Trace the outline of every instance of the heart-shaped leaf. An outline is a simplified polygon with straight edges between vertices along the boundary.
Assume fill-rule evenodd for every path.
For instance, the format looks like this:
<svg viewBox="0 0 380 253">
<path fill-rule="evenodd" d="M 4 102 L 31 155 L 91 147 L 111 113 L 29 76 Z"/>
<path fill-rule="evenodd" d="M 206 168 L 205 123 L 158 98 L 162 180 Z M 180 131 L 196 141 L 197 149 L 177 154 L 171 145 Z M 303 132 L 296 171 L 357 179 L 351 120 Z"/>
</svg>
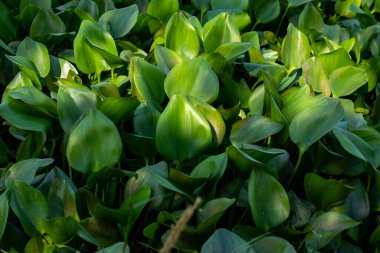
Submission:
<svg viewBox="0 0 380 253">
<path fill-rule="evenodd" d="M 197 33 L 194 27 L 182 12 L 178 12 L 171 17 L 166 27 L 165 32 L 165 46 L 170 49 L 177 53 L 185 59 L 192 59 L 197 56 L 200 48 L 199 38 Z"/>
<path fill-rule="evenodd" d="M 93 109 L 88 112 L 72 130 L 68 142 L 66 152 L 67 158 L 71 166 L 75 169 L 83 173 L 99 171 L 104 168 L 112 166 L 118 162 L 122 151 L 122 145 L 119 133 L 114 123 L 101 112 L 95 109 Z"/>
<path fill-rule="evenodd" d="M 280 2 L 279 0 L 269 1 L 261 0 L 257 0 L 259 1 L 255 1 L 252 5 L 254 15 L 256 19 L 256 24 L 261 24 L 259 23 L 267 24 L 273 21 L 279 16 L 281 8 L 280 6 Z"/>
<path fill-rule="evenodd" d="M 147 9 L 147 13 L 152 16 L 159 19 L 164 22 L 166 22 L 172 15 L 173 14 L 179 10 L 179 4 L 178 0 L 151 0 L 149 4 Z"/>
<path fill-rule="evenodd" d="M 361 68 L 352 66 L 342 67 L 337 69 L 332 72 L 330 76 L 329 81 L 331 85 L 331 89 L 334 97 L 338 97 L 350 95 L 352 93 L 368 82 L 368 76 L 365 70 Z"/>
<path fill-rule="evenodd" d="M 311 49 L 310 48 L 309 42 L 305 34 L 303 33 L 291 24 L 289 24 L 288 28 L 287 33 L 282 44 L 281 50 L 281 54 L 282 60 L 286 67 L 290 70 L 297 69 L 301 68 L 304 61 L 308 59 L 310 56 Z"/>
<path fill-rule="evenodd" d="M 258 169 L 254 168 L 251 173 L 248 184 L 248 198 L 254 221 L 258 227 L 264 230 L 268 230 L 273 227 L 280 225 L 288 218 L 290 210 L 290 205 L 288 197 L 283 187 L 276 179 L 263 169 Z M 266 189 L 272 189 L 269 191 Z"/>
<path fill-rule="evenodd" d="M 159 152 L 168 158 L 175 160 L 182 160 L 193 157 L 198 154 L 210 145 L 212 141 L 212 133 L 208 122 L 198 110 L 188 102 L 186 98 L 181 95 L 174 95 L 160 117 L 157 124 L 156 139 L 157 148 Z"/>
<path fill-rule="evenodd" d="M 201 253 L 214 252 L 226 253 L 235 252 L 240 252 L 255 253 L 255 251 L 250 248 L 249 244 L 240 237 L 234 233 L 226 229 L 221 228 L 215 231 L 210 237 L 203 245 L 200 251 Z"/>
</svg>

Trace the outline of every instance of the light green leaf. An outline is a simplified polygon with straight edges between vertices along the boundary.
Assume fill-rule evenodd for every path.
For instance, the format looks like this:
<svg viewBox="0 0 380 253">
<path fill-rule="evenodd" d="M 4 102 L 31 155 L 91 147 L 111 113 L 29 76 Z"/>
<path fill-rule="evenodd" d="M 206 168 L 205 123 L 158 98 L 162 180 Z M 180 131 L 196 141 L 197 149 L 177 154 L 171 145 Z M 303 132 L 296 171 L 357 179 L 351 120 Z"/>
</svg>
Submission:
<svg viewBox="0 0 380 253">
<path fill-rule="evenodd" d="M 132 93 L 138 98 L 140 102 L 145 100 L 146 101 L 153 106 L 158 110 L 162 110 L 160 105 L 163 101 L 165 97 L 164 84 L 165 76 L 163 72 L 157 67 L 149 63 L 134 57 L 131 61 L 129 68 L 129 77 L 131 81 L 132 85 Z"/>
<path fill-rule="evenodd" d="M 303 76 L 304 80 L 313 90 L 317 92 L 321 92 L 326 96 L 330 96 L 331 93 L 329 80 L 322 64 L 322 63 L 319 58 L 315 57 L 311 57 L 304 62 L 302 66 Z"/>
<path fill-rule="evenodd" d="M 121 121 L 124 121 L 132 117 L 136 109 L 139 105 L 139 102 L 137 98 L 133 96 L 134 97 L 111 97 L 107 98 L 104 100 L 99 104 L 98 109 L 102 112 L 115 123 L 117 123 Z"/>
<path fill-rule="evenodd" d="M 320 12 L 313 4 L 309 3 L 308 2 L 301 13 L 299 20 L 299 28 L 302 29 L 307 29 L 320 31 L 323 27 L 324 23 L 323 18 Z"/>
<path fill-rule="evenodd" d="M 240 34 L 238 29 L 234 23 L 230 14 L 223 12 L 218 15 L 204 25 L 203 34 L 203 39 L 205 51 L 208 53 L 216 52 L 215 51 L 218 47 L 226 43 L 233 42 L 241 42 Z"/>
<path fill-rule="evenodd" d="M 338 97 L 345 96 L 349 95 L 368 82 L 368 76 L 366 70 L 358 67 L 351 66 L 342 67 L 337 69 L 332 72 L 330 76 L 329 81 L 331 85 L 331 89 L 334 97 Z"/>
<path fill-rule="evenodd" d="M 151 0 L 149 4 L 147 9 L 147 13 L 152 16 L 159 19 L 163 22 L 165 22 L 176 12 L 178 12 L 179 8 L 179 4 L 178 0 Z"/>
<path fill-rule="evenodd" d="M 50 70 L 50 60 L 48 50 L 44 44 L 34 41 L 29 37 L 26 37 L 21 43 L 18 48 L 15 55 L 19 56 L 24 57 L 33 63 L 41 77 L 46 77 L 48 74 Z"/>
<path fill-rule="evenodd" d="M 294 8 L 300 6 L 304 4 L 313 1 L 311 0 L 288 0 L 288 7 L 291 8 L 291 7 Z"/>
<path fill-rule="evenodd" d="M 167 75 L 174 66 L 183 61 L 182 57 L 180 56 L 175 52 L 171 50 L 164 47 L 158 46 L 157 43 L 154 47 L 154 53 L 155 59 L 157 63 L 157 66 Z"/>
<path fill-rule="evenodd" d="M 99 20 L 99 24 L 103 26 L 104 29 L 109 31 L 115 40 L 116 39 L 120 38 L 126 35 L 133 27 L 136 24 L 139 10 L 137 4 L 132 5 L 124 8 L 112 10 L 106 12 L 101 16 Z"/>
<path fill-rule="evenodd" d="M 73 168 L 83 173 L 90 172 L 95 172 L 107 167 L 112 166 L 118 162 L 122 151 L 122 145 L 119 133 L 114 123 L 101 112 L 95 109 L 93 109 L 88 112 L 72 130 L 68 141 L 66 153 L 68 161 Z"/>
<path fill-rule="evenodd" d="M 75 7 L 75 12 L 81 20 L 88 20 L 94 22 L 99 19 L 99 11 L 98 6 L 96 2 L 91 0 L 80 0 L 76 8 Z"/>
<path fill-rule="evenodd" d="M 135 132 L 139 135 L 147 137 L 155 138 L 156 134 L 156 129 L 157 123 L 161 114 L 159 111 L 145 101 L 143 101 L 137 108 L 134 113 L 133 120 L 133 124 Z"/>
<path fill-rule="evenodd" d="M 165 45 L 167 48 L 172 50 L 185 59 L 192 59 L 197 56 L 200 49 L 199 37 L 194 27 L 182 12 L 179 12 L 172 15 L 165 29 Z"/>
<path fill-rule="evenodd" d="M 183 96 L 191 96 L 197 99 L 202 102 L 208 103 L 212 103 L 217 97 L 219 92 L 219 82 L 217 76 L 208 63 L 204 58 L 195 58 L 195 59 L 177 64 L 169 73 L 166 78 L 164 85 L 166 93 L 170 98 L 174 96 L 179 94 Z"/>
<path fill-rule="evenodd" d="M 282 129 L 283 125 L 280 123 L 264 116 L 258 115 L 253 115 L 248 117 L 233 124 L 231 129 L 230 140 L 233 145 L 238 146 L 243 144 L 252 143 L 262 140 L 277 133 Z"/>
<path fill-rule="evenodd" d="M 307 108 L 300 113 L 295 116 L 291 123 L 289 127 L 289 132 L 291 140 L 298 145 L 299 149 L 303 153 L 313 144 L 333 129 L 339 121 L 340 122 L 344 117 L 344 111 L 338 99 L 326 98 L 322 98 L 319 102 L 311 107 Z"/>
<path fill-rule="evenodd" d="M 251 47 L 251 43 L 234 42 L 230 42 L 222 45 L 216 49 L 216 53 L 218 53 L 222 55 L 226 60 L 226 61 L 230 62 L 234 61 L 237 57 L 249 50 Z"/>
<path fill-rule="evenodd" d="M 59 217 L 51 219 L 46 219 L 42 220 L 41 229 L 43 231 L 50 237 L 55 244 L 65 244 L 71 240 L 76 234 L 79 226 L 77 222 L 74 217 Z"/>
<path fill-rule="evenodd" d="M 260 228 L 266 231 L 273 227 L 280 225 L 288 218 L 290 210 L 290 205 L 288 197 L 282 185 L 271 175 L 263 169 L 254 168 L 251 173 L 248 184 L 248 199 L 255 224 Z"/>
<path fill-rule="evenodd" d="M 354 64 L 348 53 L 345 49 L 341 48 L 340 48 L 332 52 L 321 54 L 321 55 L 317 57 L 320 59 L 325 70 L 328 76 L 335 70 L 342 67 L 349 66 L 353 66 Z"/>
<path fill-rule="evenodd" d="M 116 47 L 115 42 L 111 35 L 102 28 L 99 24 L 87 20 L 83 20 L 81 24 L 78 32 L 76 37 L 74 41 L 74 55 L 76 63 L 78 69 L 87 74 L 97 73 L 98 74 L 103 71 L 112 69 L 110 66 L 101 54 L 91 47 L 96 47 L 100 50 L 103 50 L 115 56 L 119 56 Z"/>
<path fill-rule="evenodd" d="M 212 143 L 212 133 L 208 122 L 201 113 L 188 102 L 186 98 L 181 95 L 174 95 L 160 117 L 158 121 L 156 135 L 156 144 L 159 152 L 170 159 L 177 160 L 182 160 L 193 157 L 198 154 L 206 148 Z"/>
<path fill-rule="evenodd" d="M 306 35 L 299 30 L 290 23 L 288 27 L 287 33 L 282 44 L 281 50 L 281 54 L 282 60 L 286 67 L 290 70 L 297 69 L 301 68 L 304 61 L 310 58 L 310 53 L 311 51 L 308 39 L 307 39 Z"/>
</svg>

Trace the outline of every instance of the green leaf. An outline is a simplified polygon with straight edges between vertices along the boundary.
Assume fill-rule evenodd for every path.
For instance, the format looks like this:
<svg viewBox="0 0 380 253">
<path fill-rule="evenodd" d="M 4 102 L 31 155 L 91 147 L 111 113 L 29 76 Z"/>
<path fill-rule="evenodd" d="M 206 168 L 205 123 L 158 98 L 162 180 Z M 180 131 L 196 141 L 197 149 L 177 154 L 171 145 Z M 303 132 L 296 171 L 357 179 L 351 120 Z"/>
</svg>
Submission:
<svg viewBox="0 0 380 253">
<path fill-rule="evenodd" d="M 256 225 L 260 228 L 266 231 L 273 227 L 280 225 L 288 218 L 290 210 L 290 205 L 288 197 L 283 187 L 276 179 L 263 169 L 258 169 L 254 168 L 251 173 L 248 184 L 248 197 L 252 215 Z"/>
<path fill-rule="evenodd" d="M 374 167 L 376 167 L 375 160 L 375 155 L 374 151 L 370 145 L 360 137 L 357 135 L 351 132 L 339 127 L 335 127 L 333 131 L 335 135 L 339 142 L 346 151 L 352 155 L 370 164 Z"/>
<path fill-rule="evenodd" d="M 215 231 L 210 237 L 203 245 L 199 253 L 210 253 L 208 252 L 217 253 L 215 252 L 224 253 L 237 252 L 256 253 L 249 245 L 249 244 L 240 237 L 234 233 L 226 229 L 222 228 Z"/>
<path fill-rule="evenodd" d="M 222 198 L 216 198 L 204 204 L 198 211 L 197 219 L 198 223 L 198 225 L 196 229 L 198 233 L 202 236 L 203 236 L 210 233 L 215 226 L 218 221 L 221 217 L 226 211 L 235 201 L 234 199 Z"/>
<path fill-rule="evenodd" d="M 42 221 L 41 230 L 43 230 L 52 240 L 55 244 L 65 244 L 71 240 L 76 234 L 79 227 L 77 221 L 72 217 L 56 217 L 58 218 L 50 219 L 45 219 Z"/>
<path fill-rule="evenodd" d="M 42 8 L 38 13 L 34 19 L 31 25 L 30 30 L 30 36 L 33 38 L 39 38 L 44 36 L 45 35 L 50 35 L 61 34 L 66 32 L 66 27 L 64 23 L 60 18 L 60 17 L 53 12 L 52 9 Z"/>
<path fill-rule="evenodd" d="M 280 123 L 264 116 L 258 115 L 253 115 L 248 117 L 233 124 L 231 129 L 230 140 L 233 145 L 238 146 L 244 144 L 250 143 L 254 143 L 264 139 L 277 133 L 282 129 L 283 125 Z"/>
<path fill-rule="evenodd" d="M 21 181 L 28 185 L 31 185 L 34 179 L 36 173 L 39 168 L 47 166 L 53 163 L 54 160 L 52 158 L 40 159 L 35 158 L 33 159 L 28 159 L 20 161 L 12 165 L 7 172 L 6 183 L 7 188 L 11 187 L 11 183 L 15 182 L 17 179 L 17 181 Z"/>
<path fill-rule="evenodd" d="M 107 167 L 112 166 L 117 163 L 121 155 L 122 149 L 121 139 L 118 131 L 114 123 L 101 112 L 95 109 L 93 109 L 84 115 L 84 116 L 76 126 L 71 131 L 66 150 L 67 158 L 71 166 L 75 169 L 83 173 L 90 172 L 95 172 Z"/>
<path fill-rule="evenodd" d="M 338 97 L 350 95 L 352 93 L 368 82 L 368 76 L 366 70 L 358 67 L 348 66 L 342 67 L 337 69 L 332 72 L 330 76 L 329 81 L 331 85 L 331 89 L 334 97 Z"/>
<path fill-rule="evenodd" d="M 317 92 L 321 92 L 326 96 L 330 96 L 331 92 L 329 80 L 320 59 L 316 57 L 311 57 L 304 62 L 302 66 L 302 72 L 304 81 L 315 91 Z"/>
<path fill-rule="evenodd" d="M 57 113 L 57 108 L 56 103 L 52 99 L 42 92 L 33 86 L 24 86 L 10 91 L 9 90 L 8 95 L 14 99 L 24 102 L 28 107 L 30 104 L 30 110 L 32 111 L 41 113 L 41 115 L 45 115 L 56 119 Z"/>
<path fill-rule="evenodd" d="M 158 111 L 152 106 L 144 101 L 137 107 L 137 108 L 134 113 L 133 120 L 134 131 L 139 135 L 147 137 L 155 138 L 156 134 L 156 131 L 157 123 L 161 115 L 162 114 Z"/>
<path fill-rule="evenodd" d="M 174 95 L 160 117 L 158 121 L 156 135 L 156 143 L 158 151 L 169 159 L 178 160 L 182 160 L 193 157 L 198 154 L 210 145 L 212 141 L 212 133 L 208 122 L 201 113 L 188 102 L 186 98 L 180 95 Z"/>
<path fill-rule="evenodd" d="M 75 12 L 81 20 L 88 20 L 94 22 L 97 20 L 98 20 L 99 15 L 99 11 L 98 6 L 96 2 L 91 0 L 80 0 L 76 8 L 75 7 Z"/>
<path fill-rule="evenodd" d="M 339 202 L 344 200 L 349 195 L 352 190 L 341 182 L 337 180 L 333 179 L 325 179 L 317 175 L 312 173 L 307 173 L 304 179 L 304 183 L 306 198 L 312 202 L 317 208 L 319 210 L 327 209 L 331 205 Z"/>
<path fill-rule="evenodd" d="M 182 12 L 179 12 L 172 15 L 165 29 L 165 45 L 167 48 L 172 50 L 185 59 L 192 59 L 197 56 L 200 49 L 199 37 L 194 27 Z"/>
<path fill-rule="evenodd" d="M 308 2 L 301 13 L 299 20 L 299 25 L 300 29 L 306 29 L 319 31 L 323 28 L 324 22 L 323 23 L 323 18 L 320 12 L 313 4 L 309 3 Z"/>
<path fill-rule="evenodd" d="M 172 68 L 183 60 L 181 56 L 180 56 L 175 52 L 171 50 L 164 47 L 158 46 L 157 43 L 154 47 L 154 54 L 157 65 L 166 75 L 169 73 Z"/>
<path fill-rule="evenodd" d="M 218 53 L 222 55 L 226 60 L 226 61 L 230 62 L 234 61 L 237 57 L 249 50 L 251 47 L 251 43 L 237 42 L 229 42 L 231 43 L 227 43 L 220 46 L 216 49 L 216 53 Z"/>
<path fill-rule="evenodd" d="M 164 22 L 165 22 L 176 12 L 178 12 L 179 8 L 179 4 L 178 0 L 151 0 L 149 4 L 147 9 L 147 13 L 152 16 L 159 19 Z"/>
<path fill-rule="evenodd" d="M 115 123 L 122 121 L 132 118 L 134 113 L 136 109 L 139 105 L 140 104 L 137 98 L 133 96 L 134 97 L 111 97 L 107 98 L 100 103 L 98 107 L 98 109 L 102 112 Z"/>
<path fill-rule="evenodd" d="M 3 238 L 3 234 L 5 230 L 5 228 L 8 222 L 9 206 L 9 205 L 6 192 L 3 192 L 0 196 L 0 238 Z"/>
<path fill-rule="evenodd" d="M 340 48 L 332 52 L 321 54 L 318 58 L 320 59 L 325 70 L 328 76 L 335 70 L 342 67 L 349 66 L 353 66 L 354 64 L 348 53 L 345 49 L 341 48 Z"/>
<path fill-rule="evenodd" d="M 280 12 L 281 9 L 279 0 L 269 1 L 263 0 L 259 0 L 252 3 L 253 13 L 256 19 L 256 24 L 261 24 L 259 23 L 267 24 L 273 21 L 279 16 Z"/>
<path fill-rule="evenodd" d="M 296 251 L 294 247 L 286 240 L 282 238 L 274 236 L 267 236 L 258 240 L 252 244 L 252 248 L 257 252 L 262 253 L 270 253 L 274 252 L 279 253 L 296 253 Z"/>
<path fill-rule="evenodd" d="M 219 84 L 218 77 L 204 58 L 195 58 L 195 59 L 177 64 L 169 73 L 166 78 L 164 85 L 166 93 L 171 99 L 174 95 L 191 96 L 197 99 L 202 102 L 208 103 L 212 103 L 217 97 L 219 92 Z"/>
<path fill-rule="evenodd" d="M 112 10 L 106 12 L 101 16 L 99 20 L 99 24 L 103 26 L 104 29 L 109 31 L 115 40 L 116 39 L 120 38 L 128 34 L 128 33 L 133 27 L 136 24 L 139 10 L 137 5 L 133 3 L 133 5 L 123 8 Z"/>
<path fill-rule="evenodd" d="M 26 37 L 20 44 L 16 52 L 16 55 L 19 56 L 24 57 L 33 63 L 37 70 L 39 75 L 42 77 L 46 77 L 48 74 L 50 70 L 50 60 L 48 50 L 44 44 L 34 41 L 29 37 Z"/>
<path fill-rule="evenodd" d="M 132 93 L 138 98 L 140 102 L 145 100 L 146 101 L 153 106 L 158 110 L 162 110 L 160 105 L 163 101 L 165 97 L 164 84 L 165 76 L 163 72 L 159 68 L 135 57 L 130 60 L 131 62 L 129 68 L 129 77 L 131 81 L 132 85 Z"/>
<path fill-rule="evenodd" d="M 308 39 L 307 39 L 306 35 L 299 30 L 291 24 L 289 24 L 287 32 L 281 47 L 281 54 L 282 60 L 286 67 L 290 70 L 297 69 L 301 68 L 304 61 L 310 58 L 310 53 L 311 51 Z"/>
<path fill-rule="evenodd" d="M 345 205 L 345 214 L 353 219 L 357 221 L 364 220 L 367 218 L 370 213 L 370 204 L 368 194 L 366 189 L 361 181 L 358 181 L 355 187 L 355 190 L 347 197 Z"/>
<path fill-rule="evenodd" d="M 81 116 L 89 111 L 95 107 L 97 103 L 96 95 L 92 92 L 85 86 L 77 86 L 63 85 L 59 87 L 57 98 L 57 106 L 59 121 L 62 127 L 66 133 L 69 133 L 74 125 Z"/>
<path fill-rule="evenodd" d="M 219 112 L 215 108 L 210 105 L 206 103 L 201 102 L 191 97 L 188 97 L 188 101 L 203 115 L 210 124 L 211 130 L 212 130 L 213 140 L 213 146 L 219 146 L 222 142 L 224 139 L 225 134 L 226 130 L 226 127 L 222 117 Z"/>
<path fill-rule="evenodd" d="M 322 98 L 319 102 L 311 107 L 307 108 L 293 118 L 289 127 L 289 132 L 291 140 L 299 146 L 300 152 L 304 153 L 310 146 L 321 138 L 329 132 L 342 120 L 344 116 L 344 112 L 343 108 L 340 103 L 339 100 L 330 98 Z"/>
<path fill-rule="evenodd" d="M 358 7 L 360 6 L 361 2 L 361 0 L 338 0 L 335 5 L 335 12 L 340 16 L 344 16 L 348 18 L 352 18 L 356 16 L 356 15 L 351 9 L 351 5 L 355 5 Z"/>
<path fill-rule="evenodd" d="M 358 225 L 360 223 L 351 219 L 343 214 L 333 211 L 317 214 L 311 221 L 310 224 L 312 231 L 307 234 L 305 243 L 307 250 L 316 250 L 321 248 L 327 245 L 336 236 L 345 230 L 352 228 Z"/>
<path fill-rule="evenodd" d="M 99 24 L 87 20 L 83 20 L 81 24 L 78 32 L 75 38 L 74 43 L 74 54 L 77 67 L 84 73 L 88 74 L 97 73 L 98 75 L 103 71 L 112 69 L 106 61 L 101 54 L 91 47 L 96 47 L 101 50 L 103 50 L 115 56 L 119 56 L 118 55 L 116 47 L 115 42 L 111 35 L 102 28 Z"/>
<path fill-rule="evenodd" d="M 46 199 L 42 193 L 33 187 L 28 185 L 21 181 L 17 181 L 13 183 L 10 189 L 10 199 L 9 203 L 13 213 L 17 216 L 26 232 L 30 235 L 32 234 L 34 229 L 40 230 L 43 220 L 49 215 L 48 203 Z"/>
<path fill-rule="evenodd" d="M 0 105 L 0 116 L 6 120 L 10 124 L 20 129 L 34 131 L 40 131 L 47 132 L 51 128 L 52 120 L 46 117 L 39 114 L 31 113 L 30 108 L 23 103 L 12 98 L 6 95 Z"/>
<path fill-rule="evenodd" d="M 234 23 L 230 14 L 223 12 L 218 15 L 204 25 L 203 34 L 203 39 L 205 51 L 209 53 L 215 52 L 218 47 L 224 44 L 231 42 L 241 42 L 240 34 L 238 29 Z"/>
</svg>

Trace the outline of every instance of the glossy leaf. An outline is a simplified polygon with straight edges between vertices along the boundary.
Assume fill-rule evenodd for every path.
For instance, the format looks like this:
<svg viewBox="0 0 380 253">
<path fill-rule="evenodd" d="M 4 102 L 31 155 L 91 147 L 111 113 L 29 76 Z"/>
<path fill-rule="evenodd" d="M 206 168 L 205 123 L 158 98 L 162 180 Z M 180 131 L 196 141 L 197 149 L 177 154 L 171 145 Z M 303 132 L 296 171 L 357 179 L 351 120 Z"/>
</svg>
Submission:
<svg viewBox="0 0 380 253">
<path fill-rule="evenodd" d="M 132 85 L 132 93 L 141 101 L 145 100 L 152 105 L 158 110 L 161 109 L 160 105 L 163 101 L 165 96 L 163 84 L 164 84 L 165 77 L 162 71 L 157 67 L 144 61 L 140 60 L 136 58 L 132 58 L 129 70 L 129 77 L 131 81 Z"/>
<path fill-rule="evenodd" d="M 172 15 L 173 14 L 179 10 L 179 4 L 178 0 L 151 0 L 149 4 L 147 9 L 147 13 L 152 16 L 159 19 L 164 22 L 168 20 Z"/>
<path fill-rule="evenodd" d="M 258 115 L 253 115 L 235 123 L 232 127 L 230 136 L 230 140 L 232 144 L 238 146 L 242 144 L 253 143 L 257 142 L 264 139 L 277 133 L 282 129 L 283 125 L 278 122 L 266 117 Z"/>
<path fill-rule="evenodd" d="M 41 192 L 33 187 L 28 185 L 21 181 L 16 181 L 11 187 L 10 191 L 11 191 L 10 199 L 9 203 L 10 207 L 17 217 L 18 217 L 27 233 L 31 234 L 34 229 L 40 229 L 44 218 L 48 218 L 47 217 L 49 213 L 48 204 L 46 199 Z"/>
<path fill-rule="evenodd" d="M 212 103 L 216 99 L 219 92 L 219 82 L 217 76 L 205 59 L 201 58 L 197 58 L 195 59 L 177 64 L 169 73 L 166 78 L 164 85 L 166 94 L 171 98 L 175 95 L 191 96 L 197 99 L 202 102 L 208 103 Z"/>
<path fill-rule="evenodd" d="M 327 209 L 331 205 L 344 200 L 352 190 L 347 186 L 337 180 L 333 179 L 325 179 L 317 175 L 312 173 L 307 173 L 304 179 L 304 182 L 306 198 L 312 202 L 318 209 Z M 324 191 L 319 190 L 323 187 Z"/>
<path fill-rule="evenodd" d="M 368 76 L 365 70 L 361 68 L 350 66 L 339 68 L 333 71 L 329 77 L 329 81 L 331 85 L 331 89 L 334 97 L 338 97 L 350 95 L 352 93 L 368 82 Z"/>
<path fill-rule="evenodd" d="M 283 223 L 289 217 L 290 207 L 289 200 L 283 187 L 276 179 L 263 169 L 253 169 L 248 184 L 248 197 L 251 210 L 255 224 L 260 228 L 264 230 L 268 230 Z M 269 191 L 266 189 L 272 189 Z"/>
<path fill-rule="evenodd" d="M 343 231 L 355 227 L 360 223 L 351 219 L 343 214 L 333 211 L 328 211 L 330 212 L 321 213 L 317 215 L 310 223 L 312 231 L 307 234 L 305 244 L 306 244 L 306 248 L 312 250 L 316 250 L 321 248 L 325 246 L 337 235 Z"/>
<path fill-rule="evenodd" d="M 109 53 L 112 55 L 117 56 L 118 55 L 115 43 L 111 35 L 102 28 L 99 24 L 87 20 L 83 20 L 81 24 L 78 32 L 75 38 L 74 43 L 74 53 L 75 59 L 78 69 L 87 74 L 97 73 L 98 74 L 103 71 L 112 69 L 106 61 L 97 51 L 92 49 L 92 46 L 96 47 Z"/>
<path fill-rule="evenodd" d="M 72 130 L 68 141 L 66 153 L 68 161 L 73 168 L 83 173 L 90 172 L 94 172 L 113 165 L 117 163 L 120 157 L 122 149 L 121 139 L 118 131 L 113 122 L 101 112 L 95 109 L 93 109 L 88 112 Z"/>
<path fill-rule="evenodd" d="M 156 45 L 155 45 L 154 49 L 154 53 L 155 59 L 157 63 L 157 66 L 160 67 L 163 72 L 167 75 L 173 67 L 184 60 L 177 53 L 167 48 Z"/>
<path fill-rule="evenodd" d="M 113 245 L 100 250 L 96 251 L 96 253 L 130 253 L 130 251 L 129 247 L 126 243 L 120 242 L 118 242 Z"/>
<path fill-rule="evenodd" d="M 110 119 L 115 123 L 126 120 L 132 118 L 134 113 L 136 109 L 139 105 L 139 102 L 136 97 L 109 97 L 104 100 L 99 104 L 98 109 L 102 112 Z"/>
<path fill-rule="evenodd" d="M 288 6 L 291 7 L 297 7 L 309 2 L 313 1 L 311 0 L 288 0 Z"/>
<path fill-rule="evenodd" d="M 79 228 L 78 235 L 85 240 L 100 247 L 106 247 L 114 244 L 119 241 L 118 231 L 115 225 L 99 218 L 93 217 L 81 219 Z"/>
<path fill-rule="evenodd" d="M 282 60 L 286 66 L 289 70 L 301 68 L 304 61 L 310 57 L 310 51 L 311 51 L 308 39 L 307 39 L 306 35 L 299 30 L 291 24 L 288 27 L 288 32 L 283 41 L 281 49 L 281 54 Z"/>
<path fill-rule="evenodd" d="M 345 214 L 353 219 L 358 221 L 366 219 L 370 212 L 370 204 L 368 195 L 367 191 L 362 183 L 359 181 L 356 185 L 354 190 L 348 197 L 345 204 Z"/>
<path fill-rule="evenodd" d="M 250 43 L 238 42 L 231 42 L 222 45 L 216 49 L 216 52 L 220 54 L 229 62 L 235 60 L 236 58 L 250 49 L 251 45 Z"/>
<path fill-rule="evenodd" d="M 322 64 L 322 63 L 319 58 L 315 57 L 311 57 L 304 62 L 302 66 L 303 76 L 303 77 L 305 81 L 313 90 L 317 92 L 321 92 L 326 96 L 330 96 L 331 92 L 330 83 L 326 73 Z"/>
<path fill-rule="evenodd" d="M 57 217 L 59 218 L 51 219 L 44 219 L 41 226 L 43 231 L 51 238 L 54 243 L 59 244 L 64 244 L 71 240 L 76 234 L 79 226 L 78 225 L 77 221 L 72 217 Z"/>
<path fill-rule="evenodd" d="M 97 103 L 96 95 L 87 88 L 83 86 L 74 86 L 64 85 L 59 88 L 57 98 L 57 106 L 59 121 L 61 125 L 65 132 L 69 132 L 80 117 L 95 107 Z"/>
<path fill-rule="evenodd" d="M 26 37 L 21 43 L 18 48 L 16 54 L 18 56 L 24 57 L 33 63 L 37 70 L 39 75 L 42 77 L 46 77 L 48 74 L 50 70 L 50 60 L 48 51 L 45 45 L 41 43 L 34 41 L 30 38 Z"/>
<path fill-rule="evenodd" d="M 160 117 L 161 113 L 158 111 L 152 106 L 144 101 L 137 107 L 137 108 L 134 113 L 133 119 L 133 123 L 134 129 L 136 133 L 142 136 L 148 137 L 155 138 L 156 134 L 156 129 L 157 123 Z"/>
<path fill-rule="evenodd" d="M 212 9 L 240 9 L 244 10 L 248 8 L 249 1 L 247 0 L 238 1 L 230 0 L 211 0 L 211 5 Z"/>
<path fill-rule="evenodd" d="M 329 132 L 343 119 L 344 115 L 344 111 L 339 101 L 340 100 L 324 98 L 318 104 L 306 109 L 297 115 L 292 121 L 289 127 L 289 131 L 290 137 L 294 143 L 296 143 L 302 153 L 306 151 L 310 146 L 321 138 Z"/>
<path fill-rule="evenodd" d="M 233 22 L 231 15 L 227 13 L 221 13 L 211 20 L 204 25 L 203 34 L 203 39 L 205 51 L 209 53 L 215 52 L 218 47 L 226 43 L 233 42 L 241 42 L 240 34 L 238 29 Z"/>
<path fill-rule="evenodd" d="M 302 12 L 300 16 L 299 23 L 300 30 L 301 29 L 307 29 L 319 31 L 321 29 L 322 29 L 324 24 L 322 15 L 321 14 L 317 8 L 312 4 L 311 3 L 307 3 Z"/>
<path fill-rule="evenodd" d="M 212 141 L 212 133 L 208 122 L 201 113 L 188 102 L 186 98 L 180 95 L 174 95 L 160 117 L 157 124 L 156 141 L 157 148 L 160 153 L 171 159 L 182 160 L 193 157 L 198 154 L 210 145 Z"/>
<path fill-rule="evenodd" d="M 165 32 L 165 45 L 167 48 L 172 50 L 185 59 L 192 59 L 197 56 L 200 49 L 199 37 L 194 27 L 182 12 L 178 12 L 171 17 L 166 27 Z"/>
<path fill-rule="evenodd" d="M 101 24 L 105 30 L 108 30 L 111 35 L 116 39 L 120 38 L 126 35 L 133 27 L 136 24 L 138 15 L 138 6 L 135 4 L 124 8 L 112 10 L 106 12 L 101 16 L 99 20 L 99 24 Z"/>
<path fill-rule="evenodd" d="M 30 30 L 30 36 L 33 38 L 40 38 L 46 35 L 58 35 L 66 32 L 66 27 L 64 23 L 60 18 L 60 17 L 53 12 L 52 9 L 42 8 L 38 13 L 34 19 L 31 25 Z"/>
</svg>

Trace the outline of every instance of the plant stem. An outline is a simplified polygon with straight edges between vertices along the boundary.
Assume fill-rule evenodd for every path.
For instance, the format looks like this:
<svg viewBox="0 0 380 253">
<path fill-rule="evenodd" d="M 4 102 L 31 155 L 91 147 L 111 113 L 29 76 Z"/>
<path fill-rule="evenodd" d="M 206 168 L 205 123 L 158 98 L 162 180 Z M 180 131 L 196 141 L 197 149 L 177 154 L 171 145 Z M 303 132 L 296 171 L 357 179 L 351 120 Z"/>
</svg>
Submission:
<svg viewBox="0 0 380 253">
<path fill-rule="evenodd" d="M 296 165 L 287 183 L 287 189 L 289 189 L 293 182 L 295 175 L 296 175 L 301 163 L 303 155 L 303 152 L 300 151 L 298 157 Z"/>
</svg>

